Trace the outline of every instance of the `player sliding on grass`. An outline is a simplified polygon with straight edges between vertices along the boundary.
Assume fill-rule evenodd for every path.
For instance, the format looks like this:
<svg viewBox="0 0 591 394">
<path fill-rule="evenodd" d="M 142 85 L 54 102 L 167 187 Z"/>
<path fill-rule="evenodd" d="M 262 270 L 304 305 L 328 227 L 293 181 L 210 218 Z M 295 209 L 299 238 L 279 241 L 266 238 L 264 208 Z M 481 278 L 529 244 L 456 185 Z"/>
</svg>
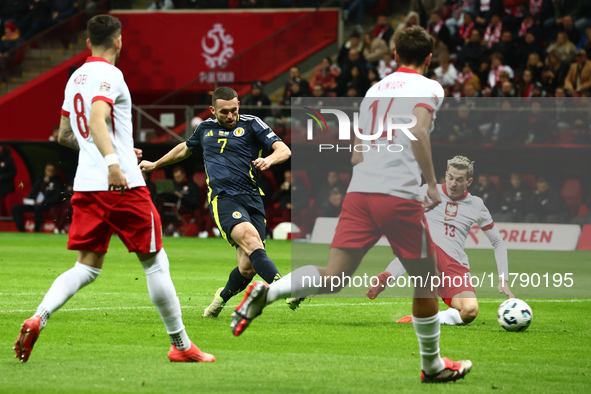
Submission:
<svg viewBox="0 0 591 394">
<path fill-rule="evenodd" d="M 146 273 L 150 298 L 160 314 L 172 342 L 168 358 L 175 362 L 214 362 L 215 356 L 200 351 L 189 339 L 182 321 L 181 308 L 169 271 L 169 262 L 162 245 L 160 216 L 153 204 L 137 163 L 142 151 L 134 152 L 130 93 L 120 70 L 116 66 L 122 46 L 121 27 L 119 20 L 108 15 L 98 15 L 89 20 L 87 44 L 92 53 L 84 65 L 73 73 L 66 86 L 58 143 L 80 151 L 74 185 L 72 225 L 69 234 L 68 249 L 78 250 L 78 258 L 74 267 L 56 279 L 33 316 L 24 322 L 15 345 L 16 356 L 23 362 L 27 361 L 40 332 L 44 328 L 49 317 L 80 289 L 96 280 L 101 271 L 112 233 L 117 233 L 130 252 L 136 253 Z"/>
<path fill-rule="evenodd" d="M 476 318 L 478 313 L 478 304 L 474 289 L 470 283 L 469 264 L 468 257 L 463 249 L 471 227 L 476 224 L 482 229 L 493 245 L 499 278 L 498 290 L 509 297 L 514 298 L 508 286 L 508 264 L 507 251 L 499 230 L 495 227 L 490 214 L 481 198 L 471 195 L 467 189 L 473 181 L 473 162 L 463 156 L 456 156 L 447 162 L 445 183 L 437 186 L 443 203 L 425 214 L 435 244 L 437 257 L 437 266 L 443 280 L 438 290 L 439 295 L 450 308 L 439 312 L 440 324 L 455 325 L 468 324 Z M 366 295 L 373 300 L 385 289 L 389 282 L 403 275 L 406 272 L 398 257 L 388 265 L 386 270 L 378 275 L 379 283 L 368 290 Z M 412 315 L 399 319 L 397 323 L 413 323 Z M 423 196 L 427 189 L 424 185 L 420 191 Z M 457 278 L 454 286 L 454 278 Z"/>
<path fill-rule="evenodd" d="M 244 290 L 257 273 L 269 284 L 281 277 L 274 263 L 266 254 L 264 243 L 266 236 L 266 223 L 262 192 L 258 185 L 258 171 L 267 170 L 273 165 L 285 162 L 291 155 L 291 151 L 262 120 L 255 116 L 239 115 L 239 103 L 237 93 L 229 87 L 220 87 L 214 91 L 210 110 L 216 119 L 208 119 L 201 123 L 187 141 L 179 144 L 156 162 L 142 161 L 139 167 L 145 172 L 150 172 L 156 169 L 185 159 L 202 146 L 208 187 L 208 201 L 211 214 L 224 239 L 236 248 L 238 266 L 231 272 L 225 287 L 218 289 L 210 306 L 205 309 L 203 317 L 217 317 L 229 299 Z M 263 149 L 274 150 L 272 154 L 264 158 L 260 157 Z M 299 300 L 292 305 L 297 306 Z"/>
<path fill-rule="evenodd" d="M 396 72 L 381 80 L 369 90 L 360 107 L 359 127 L 364 135 L 378 135 L 367 152 L 363 152 L 364 161 L 354 167 L 352 179 L 342 206 L 342 210 L 330 251 L 327 267 L 303 266 L 268 286 L 262 282 L 252 283 L 248 288 L 244 299 L 234 312 L 231 327 L 235 335 L 240 335 L 255 317 L 261 314 L 264 307 L 280 298 L 309 296 L 318 293 L 330 293 L 332 288 L 316 286 L 324 280 L 331 284 L 330 277 L 352 276 L 366 253 L 384 234 L 409 274 L 422 278 L 415 284 L 413 305 L 414 325 L 419 342 L 422 366 L 421 381 L 427 383 L 454 381 L 463 377 L 473 368 L 470 361 L 455 362 L 439 356 L 439 325 L 437 291 L 428 285 L 427 278 L 437 274 L 434 246 L 425 223 L 424 210 L 431 210 L 441 202 L 432 162 L 429 135 L 435 113 L 443 100 L 444 92 L 439 83 L 422 76 L 431 62 L 432 39 L 423 28 L 416 26 L 397 33 L 395 39 L 396 49 L 395 60 L 400 66 Z M 416 125 L 410 129 L 410 136 L 397 130 L 389 141 L 387 133 L 381 133 L 389 119 L 408 117 L 412 114 L 416 117 Z M 428 185 L 424 208 L 418 198 L 422 171 Z M 377 147 L 396 143 L 403 146 L 402 152 L 393 153 Z M 416 138 L 412 143 L 410 137 Z"/>
</svg>

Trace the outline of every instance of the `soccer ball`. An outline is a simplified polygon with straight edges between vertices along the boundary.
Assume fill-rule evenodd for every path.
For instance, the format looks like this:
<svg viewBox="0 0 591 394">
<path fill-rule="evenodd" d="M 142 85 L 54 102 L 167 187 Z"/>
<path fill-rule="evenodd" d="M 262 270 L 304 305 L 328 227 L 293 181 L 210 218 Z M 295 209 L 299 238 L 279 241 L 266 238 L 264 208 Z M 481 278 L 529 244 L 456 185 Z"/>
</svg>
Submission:
<svg viewBox="0 0 591 394">
<path fill-rule="evenodd" d="M 527 329 L 531 323 L 533 318 L 533 314 L 532 310 L 526 302 L 518 299 L 510 299 L 503 302 L 499 307 L 497 313 L 498 322 L 506 331 L 523 331 Z"/>
</svg>

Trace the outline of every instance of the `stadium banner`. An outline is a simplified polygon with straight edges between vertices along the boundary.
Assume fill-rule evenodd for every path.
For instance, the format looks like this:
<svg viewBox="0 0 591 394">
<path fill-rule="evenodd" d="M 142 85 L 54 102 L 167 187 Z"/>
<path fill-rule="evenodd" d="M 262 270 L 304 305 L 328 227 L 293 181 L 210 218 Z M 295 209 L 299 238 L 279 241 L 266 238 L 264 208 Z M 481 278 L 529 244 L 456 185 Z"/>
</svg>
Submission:
<svg viewBox="0 0 591 394">
<path fill-rule="evenodd" d="M 267 81 L 279 73 L 287 70 L 338 39 L 338 10 L 320 10 L 313 12 L 295 9 L 269 12 L 265 10 L 229 12 L 133 12 L 117 11 L 111 14 L 122 21 L 125 46 L 119 64 L 131 92 L 168 92 L 181 88 L 193 92 L 206 92 L 215 87 L 215 83 L 225 85 L 244 82 L 249 84 L 256 80 Z"/>
<path fill-rule="evenodd" d="M 532 250 L 563 251 L 576 250 L 581 229 L 579 225 L 556 224 L 514 223 L 495 223 L 508 249 L 519 250 Z M 328 244 L 332 242 L 338 220 L 338 218 L 328 218 L 318 217 L 310 238 L 311 243 Z M 493 249 L 492 245 L 482 230 L 477 226 L 473 226 L 465 243 L 465 249 Z M 376 246 L 389 246 L 387 239 L 383 237 L 377 242 Z"/>
<path fill-rule="evenodd" d="M 412 141 L 427 137 L 421 128 L 414 127 L 431 120 L 430 140 L 452 142 L 462 138 L 466 142 L 486 139 L 508 148 L 511 142 L 536 140 L 538 131 L 546 134 L 550 129 L 523 127 L 539 117 L 563 117 L 552 108 L 569 111 L 563 101 L 510 99 L 457 100 L 445 98 L 437 86 L 423 80 L 426 93 L 421 97 L 402 96 L 418 88 L 411 81 L 415 78 L 409 70 L 402 70 L 408 74 L 380 82 L 369 90 L 378 96 L 291 98 L 291 117 L 284 119 L 291 125 L 291 219 L 308 237 L 309 241 L 292 242 L 292 297 L 311 291 L 319 296 L 330 297 L 412 297 L 415 283 L 436 288 L 440 297 L 450 300 L 457 293 L 473 291 L 480 297 L 499 298 L 499 283 L 508 282 L 516 297 L 546 298 L 591 297 L 589 256 L 575 251 L 581 231 L 578 225 L 541 224 L 554 218 L 566 221 L 580 205 L 581 194 L 576 187 L 562 188 L 565 176 L 558 176 L 554 161 L 532 156 L 524 167 L 536 177 L 520 183 L 510 176 L 516 169 L 488 145 L 469 152 L 450 144 L 433 154 L 437 183 L 429 187 L 422 185 L 420 169 L 414 157 Z M 504 197 L 502 189 L 517 188 L 516 199 L 507 209 L 505 197 L 496 207 L 485 195 L 478 197 L 467 188 L 473 180 L 476 186 L 491 168 L 498 169 L 497 181 L 488 181 Z M 437 272 L 426 267 L 409 277 L 397 256 L 405 261 L 425 258 L 436 255 Z M 517 212 L 528 223 L 493 223 L 491 212 L 510 216 Z M 442 202 L 424 214 L 423 205 L 438 194 Z M 354 83 L 346 85 L 345 94 L 356 96 L 359 86 Z M 573 118 L 588 113 L 573 102 Z M 431 243 L 423 230 L 426 223 L 429 228 Z M 507 270 L 505 266 L 505 247 L 509 249 Z M 449 167 L 448 160 L 463 167 Z"/>
</svg>

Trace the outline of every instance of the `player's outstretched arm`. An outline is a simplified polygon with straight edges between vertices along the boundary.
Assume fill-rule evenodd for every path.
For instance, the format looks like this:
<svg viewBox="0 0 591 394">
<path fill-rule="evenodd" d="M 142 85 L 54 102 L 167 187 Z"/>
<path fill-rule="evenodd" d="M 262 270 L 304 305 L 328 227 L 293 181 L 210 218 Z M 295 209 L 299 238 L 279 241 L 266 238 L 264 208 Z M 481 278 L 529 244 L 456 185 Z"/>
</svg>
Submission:
<svg viewBox="0 0 591 394">
<path fill-rule="evenodd" d="M 88 124 L 89 130 L 95 144 L 107 163 L 108 169 L 108 178 L 109 190 L 120 190 L 122 195 L 129 186 L 124 174 L 121 170 L 119 162 L 114 150 L 110 137 L 106 121 L 110 115 L 111 111 L 111 105 L 105 101 L 99 100 L 92 103 L 90 118 Z"/>
<path fill-rule="evenodd" d="M 80 150 L 79 145 L 77 141 L 73 131 L 71 127 L 70 120 L 69 118 L 62 115 L 59 128 L 58 143 L 65 146 L 78 151 Z"/>
<path fill-rule="evenodd" d="M 272 145 L 273 153 L 265 158 L 258 158 L 253 161 L 253 165 L 259 170 L 263 171 L 269 169 L 272 165 L 279 164 L 284 162 L 291 157 L 291 151 L 287 145 L 281 141 L 275 141 Z"/>
<path fill-rule="evenodd" d="M 415 141 L 411 141 L 411 148 L 424 177 L 428 185 L 427 196 L 431 201 L 425 198 L 424 204 L 426 212 L 431 210 L 441 202 L 441 198 L 436 187 L 437 182 L 433 165 L 429 133 L 432 120 L 432 115 L 425 107 L 415 107 L 413 113 L 417 119 L 417 124 L 409 131 L 418 139 Z"/>
<path fill-rule="evenodd" d="M 142 161 L 139 165 L 141 170 L 148 173 L 158 168 L 173 164 L 183 160 L 189 157 L 192 153 L 187 146 L 185 142 L 181 142 L 165 155 L 161 158 L 155 162 L 145 161 L 147 160 Z"/>
<path fill-rule="evenodd" d="M 507 248 L 497 227 L 493 226 L 492 228 L 484 231 L 494 249 L 495 259 L 499 276 L 499 283 L 497 287 L 500 294 L 504 294 L 510 298 L 515 298 L 509 286 L 508 281 L 509 277 Z"/>
</svg>

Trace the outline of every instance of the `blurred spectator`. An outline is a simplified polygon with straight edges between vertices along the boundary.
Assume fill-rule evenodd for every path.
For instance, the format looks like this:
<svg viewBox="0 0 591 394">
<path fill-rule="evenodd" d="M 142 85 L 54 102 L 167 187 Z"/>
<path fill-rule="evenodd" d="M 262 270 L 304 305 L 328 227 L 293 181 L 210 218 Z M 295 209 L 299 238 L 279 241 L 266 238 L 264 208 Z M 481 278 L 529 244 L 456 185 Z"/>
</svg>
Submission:
<svg viewBox="0 0 591 394">
<path fill-rule="evenodd" d="M 419 24 L 424 27 L 427 25 L 428 20 L 429 16 L 440 11 L 446 0 L 411 0 L 410 8 L 412 12 L 417 14 L 417 20 L 416 24 Z"/>
<path fill-rule="evenodd" d="M 455 114 L 450 111 L 450 118 L 442 122 L 443 127 L 437 128 L 434 130 L 432 139 L 437 140 L 435 139 L 451 142 L 465 142 L 469 140 L 478 140 L 481 138 L 478 132 L 477 123 L 477 115 L 473 114 L 469 106 L 465 104 L 460 104 L 457 109 L 457 113 Z"/>
<path fill-rule="evenodd" d="M 591 59 L 591 27 L 587 27 L 585 31 L 585 35 L 583 35 L 577 47 L 579 49 L 584 49 L 587 53 L 587 57 Z"/>
<path fill-rule="evenodd" d="M 27 15 L 21 22 L 21 30 L 23 34 L 23 39 L 27 41 L 34 36 L 49 27 L 52 7 L 52 0 L 29 0 L 29 10 Z"/>
<path fill-rule="evenodd" d="M 52 134 L 49 137 L 49 141 L 56 142 L 58 141 L 59 133 L 59 125 L 55 125 L 52 130 Z"/>
<path fill-rule="evenodd" d="M 15 54 L 12 50 L 20 46 L 22 42 L 19 31 L 14 22 L 9 22 L 5 24 L 4 30 L 5 34 L 1 37 L 0 46 L 0 82 L 6 82 L 7 80 L 9 67 L 12 63 Z"/>
<path fill-rule="evenodd" d="M 360 34 L 357 32 L 353 32 L 349 40 L 341 47 L 337 60 L 338 65 L 342 69 L 344 65 L 347 61 L 351 49 L 355 49 L 358 53 L 362 53 L 364 45 L 364 43 L 360 38 Z"/>
<path fill-rule="evenodd" d="M 359 88 L 355 82 L 350 82 L 347 84 L 346 91 L 346 97 L 352 98 L 356 97 L 360 97 Z"/>
<path fill-rule="evenodd" d="M 291 128 L 291 106 L 297 106 L 301 105 L 301 97 L 308 97 L 301 92 L 301 80 L 299 77 L 295 77 L 292 82 L 288 90 L 286 90 L 283 103 L 284 108 L 281 113 L 281 118 L 271 118 L 267 119 L 266 123 L 271 127 L 280 126 L 287 128 Z"/>
<path fill-rule="evenodd" d="M 466 32 L 466 27 L 470 30 L 474 27 L 474 23 L 473 19 L 475 10 L 476 1 L 472 0 L 454 0 L 452 7 L 452 12 L 451 17 L 446 20 L 445 23 L 453 37 L 455 35 L 466 40 L 469 36 L 470 32 Z M 462 29 L 463 26 L 465 31 L 459 32 L 458 29 Z M 465 37 L 461 36 L 465 35 Z"/>
<path fill-rule="evenodd" d="M 567 32 L 566 33 L 569 41 L 573 43 L 578 43 L 581 38 L 581 33 L 575 26 L 572 15 L 567 15 L 563 17 L 561 31 Z"/>
<path fill-rule="evenodd" d="M 488 49 L 492 48 L 496 43 L 500 41 L 502 31 L 503 27 L 500 17 L 497 15 L 493 15 L 490 22 L 487 27 L 484 34 L 484 40 Z"/>
<path fill-rule="evenodd" d="M 377 18 L 377 22 L 373 32 L 373 35 L 385 41 L 386 44 L 388 44 L 394 32 L 389 21 L 387 16 L 384 14 L 380 14 Z"/>
<path fill-rule="evenodd" d="M 552 39 L 556 36 L 556 29 L 565 28 L 564 24 L 569 22 L 565 20 L 568 15 L 571 23 L 573 19 L 576 19 L 580 11 L 584 1 L 587 2 L 587 0 L 553 0 L 552 4 L 554 8 L 554 15 L 549 15 L 543 23 L 544 28 L 548 33 L 549 38 Z"/>
<path fill-rule="evenodd" d="M 36 181 L 33 185 L 31 191 L 25 200 L 23 205 L 16 205 L 12 207 L 12 213 L 13 219 L 17 228 L 20 232 L 24 232 L 25 230 L 22 214 L 26 212 L 35 212 L 35 232 L 40 232 L 43 221 L 43 213 L 49 210 L 54 206 L 58 204 L 62 201 L 63 184 L 60 178 L 57 174 L 57 169 L 51 162 L 45 166 L 44 177 Z"/>
<path fill-rule="evenodd" d="M 533 53 L 537 54 L 540 60 L 544 60 L 546 52 L 543 46 L 539 40 L 536 35 L 529 31 L 525 36 L 524 42 L 519 45 L 519 50 L 521 53 L 521 59 L 528 59 L 524 56 L 529 56 Z"/>
<path fill-rule="evenodd" d="M 365 43 L 363 53 L 365 60 L 370 63 L 371 67 L 376 67 L 380 59 L 382 59 L 385 54 L 389 52 L 388 46 L 386 42 L 378 37 L 374 36 L 370 34 L 365 34 L 364 39 Z"/>
<path fill-rule="evenodd" d="M 367 11 L 379 5 L 379 0 L 354 0 L 349 3 L 348 8 L 344 11 L 343 16 L 346 21 L 351 13 L 355 13 L 356 15 L 355 24 L 356 22 L 355 29 L 358 31 L 363 31 L 364 18 L 366 9 Z"/>
<path fill-rule="evenodd" d="M 300 182 L 298 178 L 293 179 L 291 170 L 286 170 L 284 173 L 284 181 L 281 185 L 275 192 L 272 200 L 275 202 L 279 202 L 279 207 L 282 211 L 282 217 L 284 221 L 290 221 L 291 213 L 297 214 L 301 210 L 308 207 L 309 203 L 309 193 L 307 187 Z"/>
<path fill-rule="evenodd" d="M 489 174 L 485 173 L 480 173 L 478 177 L 477 182 L 471 188 L 470 193 L 481 198 L 488 209 L 491 213 L 497 212 L 499 209 L 499 194 L 495 184 L 490 180 Z"/>
<path fill-rule="evenodd" d="M 54 23 L 58 23 L 70 18 L 75 15 L 78 11 L 75 5 L 75 0 L 53 0 L 53 5 L 52 12 L 51 16 Z"/>
<path fill-rule="evenodd" d="M 362 85 L 366 85 L 362 83 L 359 83 L 358 79 L 363 78 L 367 75 L 367 70 L 365 66 L 365 62 L 360 55 L 360 53 L 355 49 L 349 49 L 349 55 L 346 61 L 343 63 L 342 70 L 338 83 L 337 81 L 340 96 L 344 95 L 347 83 L 352 81 L 357 82 L 360 89 L 363 89 Z"/>
<path fill-rule="evenodd" d="M 340 70 L 338 66 L 331 61 L 330 57 L 325 57 L 322 61 L 321 65 L 317 66 L 314 77 L 310 83 L 310 90 L 312 90 L 316 84 L 321 84 L 324 90 L 327 91 L 336 90 L 337 86 L 336 80 L 340 75 Z"/>
<path fill-rule="evenodd" d="M 318 83 L 319 84 L 314 85 L 312 92 L 312 97 L 318 97 L 316 98 L 326 97 L 324 88 L 322 84 Z"/>
<path fill-rule="evenodd" d="M 576 48 L 574 44 L 569 41 L 566 32 L 562 31 L 557 34 L 556 42 L 550 45 L 547 49 L 547 53 L 549 54 L 552 52 L 554 52 L 562 62 L 571 63 L 575 56 Z"/>
<path fill-rule="evenodd" d="M 175 8 L 174 4 L 172 0 L 153 0 L 151 6 L 147 9 L 151 10 L 155 10 L 159 9 L 166 10 L 174 9 Z"/>
<path fill-rule="evenodd" d="M 463 46 L 457 56 L 460 64 L 468 63 L 472 70 L 478 70 L 480 67 L 483 60 L 485 60 L 486 48 L 483 44 L 481 39 L 481 35 L 479 31 L 474 28 L 471 32 L 469 41 Z"/>
<path fill-rule="evenodd" d="M 300 88 L 299 90 L 304 97 L 309 96 L 311 93 L 310 89 L 309 82 L 303 78 L 300 74 L 300 70 L 298 66 L 294 66 L 290 68 L 289 74 L 289 78 L 284 87 L 284 99 L 296 78 Z"/>
<path fill-rule="evenodd" d="M 511 98 L 516 97 L 518 96 L 518 92 L 516 91 L 515 87 L 511 81 L 507 80 L 502 82 L 501 87 L 501 96 L 499 97 Z"/>
<path fill-rule="evenodd" d="M 580 91 L 591 87 L 591 61 L 587 59 L 587 53 L 583 48 L 576 51 L 576 62 L 571 64 L 569 72 L 564 82 L 564 86 L 571 96 L 576 96 Z"/>
<path fill-rule="evenodd" d="M 6 203 L 6 196 L 15 190 L 14 181 L 16 174 L 16 167 L 9 148 L 0 144 L 0 216 L 10 216 L 7 210 Z"/>
<path fill-rule="evenodd" d="M 538 26 L 542 24 L 547 18 L 552 16 L 553 12 L 553 7 L 552 0 L 526 0 L 525 5 L 525 15 L 530 15 L 533 17 L 535 25 Z"/>
<path fill-rule="evenodd" d="M 430 67 L 431 69 L 435 68 L 439 66 L 439 59 L 442 57 L 449 57 L 449 48 L 443 42 L 439 40 L 436 33 L 431 33 L 432 41 L 433 39 L 432 55 Z"/>
<path fill-rule="evenodd" d="M 480 90 L 481 86 L 480 85 L 480 79 L 472 71 L 468 62 L 463 65 L 462 71 L 458 74 L 457 81 L 457 90 L 461 92 L 465 96 L 466 94 L 464 90 L 464 86 L 470 82 L 472 86 L 475 90 Z M 472 95 L 468 97 L 473 97 Z"/>
<path fill-rule="evenodd" d="M 200 195 L 200 191 L 198 185 L 188 178 L 187 179 L 185 168 L 178 166 L 173 169 L 174 193 L 163 193 L 161 196 L 163 200 L 163 206 L 171 208 L 171 210 L 164 212 L 162 219 L 165 234 L 169 235 L 180 236 L 180 225 L 185 221 L 195 222 L 195 211 L 198 207 Z"/>
<path fill-rule="evenodd" d="M 543 86 L 544 85 L 540 82 L 535 82 L 533 86 L 532 93 L 532 97 L 538 97 L 536 98 L 543 97 L 547 97 L 547 93 Z"/>
<path fill-rule="evenodd" d="M 330 192 L 328 199 L 322 206 L 322 210 L 321 217 L 338 217 L 341 211 L 343 198 L 343 193 L 338 187 L 334 187 Z"/>
<path fill-rule="evenodd" d="M 529 132 L 525 144 L 543 144 L 549 141 L 553 134 L 552 125 L 550 118 L 543 109 L 540 101 L 536 100 L 532 100 L 530 107 L 530 111 L 524 113 L 521 117 L 523 121 L 523 129 Z"/>
<path fill-rule="evenodd" d="M 268 96 L 263 93 L 263 84 L 259 81 L 255 81 L 252 86 L 251 94 L 245 98 L 241 104 L 245 106 L 252 106 L 258 108 L 249 108 L 244 111 L 250 115 L 256 116 L 263 120 L 272 115 L 270 108 L 261 108 L 264 107 L 271 107 L 271 102 Z"/>
<path fill-rule="evenodd" d="M 519 97 L 524 97 L 528 98 L 532 97 L 533 85 L 532 72 L 526 68 L 523 72 L 518 84 L 519 88 Z"/>
<path fill-rule="evenodd" d="M 368 70 L 367 79 L 370 87 L 372 86 L 381 80 L 377 71 L 375 68 L 372 68 Z"/>
<path fill-rule="evenodd" d="M 435 68 L 434 72 L 440 84 L 444 87 L 455 87 L 458 75 L 457 71 L 454 66 L 450 61 L 449 56 L 444 55 L 440 57 L 439 67 Z"/>
<path fill-rule="evenodd" d="M 558 190 L 550 186 L 545 177 L 538 177 L 537 182 L 536 189 L 533 194 L 531 209 L 531 213 L 527 214 L 524 221 L 528 223 L 566 223 L 570 220 L 567 206 L 563 198 Z"/>
<path fill-rule="evenodd" d="M 461 47 L 469 41 L 471 33 L 474 28 L 475 24 L 473 20 L 473 15 L 469 13 L 465 13 L 463 17 L 463 23 L 460 24 L 456 35 L 455 36 L 455 40 L 454 44 L 459 47 Z M 464 1 L 466 0 L 459 0 Z"/>
<path fill-rule="evenodd" d="M 494 45 L 492 51 L 495 52 L 500 53 L 506 61 L 507 65 L 509 65 L 512 69 L 516 69 L 522 65 L 525 60 L 520 53 L 520 49 L 514 41 L 510 30 L 503 30 L 500 41 Z"/>
<path fill-rule="evenodd" d="M 532 193 L 527 184 L 522 181 L 521 172 L 515 171 L 510 174 L 510 183 L 503 194 L 500 205 L 500 212 L 497 213 L 493 212 L 493 220 L 499 222 L 522 222 L 525 217 L 531 210 L 532 197 Z"/>
<path fill-rule="evenodd" d="M 480 91 L 477 87 L 474 82 L 470 81 L 464 84 L 462 93 L 463 97 L 467 98 L 471 98 L 482 97 L 482 95 Z"/>
<path fill-rule="evenodd" d="M 540 82 L 542 78 L 542 72 L 544 68 L 544 65 L 540 59 L 539 54 L 534 52 L 529 54 L 528 59 L 526 65 L 526 69 L 530 71 L 532 76 L 532 80 L 535 82 Z"/>
<path fill-rule="evenodd" d="M 429 34 L 433 33 L 437 35 L 438 39 L 444 43 L 448 48 L 452 47 L 451 33 L 450 33 L 449 29 L 445 24 L 441 17 L 438 13 L 433 13 L 430 17 L 429 23 L 426 29 Z"/>
<path fill-rule="evenodd" d="M 566 90 L 563 86 L 559 86 L 554 91 L 555 99 L 551 101 L 554 105 L 554 109 L 551 113 L 555 116 L 553 121 L 556 129 L 560 132 L 571 128 L 574 120 L 571 113 L 568 110 L 571 103 L 567 99 L 567 95 Z"/>
<path fill-rule="evenodd" d="M 382 79 L 393 72 L 397 65 L 391 52 L 387 52 L 379 62 L 378 68 L 378 72 L 380 79 Z"/>
<path fill-rule="evenodd" d="M 545 90 L 550 94 L 554 94 L 555 90 L 558 86 L 562 86 L 569 71 L 569 64 L 562 62 L 556 52 L 552 51 L 553 52 L 549 52 L 546 62 L 547 67 L 542 71 L 541 78 Z"/>
<path fill-rule="evenodd" d="M 504 144 L 506 143 L 521 142 L 525 141 L 525 130 L 522 130 L 520 124 L 520 114 L 514 110 L 510 100 L 504 100 L 502 103 L 502 110 L 498 112 L 492 129 L 490 141 L 492 142 Z M 511 84 L 508 80 L 503 84 Z"/>
<path fill-rule="evenodd" d="M 503 55 L 497 52 L 490 56 L 491 63 L 487 81 L 489 86 L 492 87 L 496 86 L 500 79 L 500 74 L 502 71 L 506 71 L 511 79 L 515 76 L 511 67 L 503 64 Z"/>
<path fill-rule="evenodd" d="M 532 15 L 525 15 L 522 21 L 518 32 L 517 37 L 524 40 L 528 32 L 533 34 L 533 30 L 537 28 L 536 27 L 534 23 L 534 19 Z"/>
<path fill-rule="evenodd" d="M 404 30 L 412 26 L 421 24 L 420 23 L 420 18 L 418 12 L 412 10 L 413 7 L 411 5 L 411 10 L 405 17 L 403 21 L 396 26 L 396 31 L 400 30 Z M 413 1 L 419 2 L 422 0 L 414 0 Z M 391 42 L 393 41 L 393 37 L 391 37 Z"/>
<path fill-rule="evenodd" d="M 326 183 L 322 185 L 316 194 L 313 207 L 320 208 L 328 201 L 331 190 L 337 187 L 342 193 L 346 193 L 346 187 L 342 180 L 339 179 L 337 171 L 332 170 L 327 173 Z"/>
</svg>

